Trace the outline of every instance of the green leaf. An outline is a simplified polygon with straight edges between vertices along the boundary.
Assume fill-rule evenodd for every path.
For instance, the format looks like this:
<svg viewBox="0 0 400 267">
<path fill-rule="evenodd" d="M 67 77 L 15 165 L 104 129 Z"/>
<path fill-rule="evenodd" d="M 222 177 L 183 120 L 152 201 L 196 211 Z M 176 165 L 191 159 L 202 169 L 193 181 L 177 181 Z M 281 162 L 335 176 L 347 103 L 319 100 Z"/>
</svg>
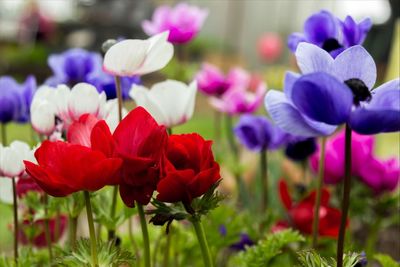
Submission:
<svg viewBox="0 0 400 267">
<path fill-rule="evenodd" d="M 398 263 L 388 255 L 382 254 L 375 254 L 374 257 L 374 259 L 378 261 L 383 267 L 399 267 L 400 265 L 399 263 Z"/>
<path fill-rule="evenodd" d="M 305 239 L 296 231 L 294 231 L 289 229 L 268 235 L 265 239 L 259 241 L 257 245 L 250 247 L 245 251 L 240 253 L 237 257 L 238 266 L 255 267 L 263 267 L 267 266 L 273 258 L 281 254 L 283 249 L 287 246 L 292 243 L 299 242 L 303 242 Z"/>
</svg>

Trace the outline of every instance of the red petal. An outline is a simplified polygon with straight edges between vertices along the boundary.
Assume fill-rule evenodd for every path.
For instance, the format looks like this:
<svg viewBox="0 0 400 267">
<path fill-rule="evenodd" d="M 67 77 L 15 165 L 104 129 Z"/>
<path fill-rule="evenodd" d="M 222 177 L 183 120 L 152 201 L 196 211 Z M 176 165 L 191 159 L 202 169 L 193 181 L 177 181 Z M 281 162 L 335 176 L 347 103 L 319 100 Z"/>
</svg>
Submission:
<svg viewBox="0 0 400 267">
<path fill-rule="evenodd" d="M 73 144 L 78 144 L 89 147 L 91 146 L 90 138 L 92 129 L 98 121 L 98 119 L 94 116 L 90 114 L 85 114 L 80 117 L 78 121 L 73 122 L 69 127 L 67 133 L 67 141 Z"/>
<path fill-rule="evenodd" d="M 112 157 L 114 155 L 115 145 L 111 132 L 108 126 L 104 120 L 102 120 L 97 122 L 95 126 L 93 127 L 90 138 L 91 140 L 91 146 L 93 150 L 97 150 L 100 151 L 108 157 Z"/>
<path fill-rule="evenodd" d="M 279 182 L 279 192 L 281 201 L 284 206 L 287 210 L 290 210 L 292 207 L 292 199 L 288 191 L 288 187 L 286 181 L 282 179 Z"/>
</svg>

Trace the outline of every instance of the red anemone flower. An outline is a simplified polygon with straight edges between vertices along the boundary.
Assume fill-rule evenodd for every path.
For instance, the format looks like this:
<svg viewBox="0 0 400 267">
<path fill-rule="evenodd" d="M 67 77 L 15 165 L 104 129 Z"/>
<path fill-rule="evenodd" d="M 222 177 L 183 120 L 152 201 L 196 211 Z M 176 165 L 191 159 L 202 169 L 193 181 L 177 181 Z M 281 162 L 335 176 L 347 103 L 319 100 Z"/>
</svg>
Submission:
<svg viewBox="0 0 400 267">
<path fill-rule="evenodd" d="M 279 191 L 281 200 L 288 213 L 289 218 L 288 222 L 282 221 L 278 222 L 276 226 L 279 226 L 272 229 L 278 230 L 285 227 L 286 225 L 294 228 L 305 234 L 312 234 L 312 227 L 314 216 L 314 209 L 316 198 L 316 191 L 312 192 L 298 203 L 293 203 L 292 199 L 289 193 L 287 183 L 283 180 L 279 180 Z M 322 236 L 332 237 L 336 238 L 338 235 L 340 225 L 341 213 L 338 209 L 330 207 L 329 204 L 330 195 L 329 190 L 323 189 L 321 197 L 321 202 L 319 218 L 319 235 Z"/>
<path fill-rule="evenodd" d="M 45 232 L 45 219 L 39 219 L 33 222 L 29 220 L 24 220 L 19 228 L 18 239 L 22 244 L 26 245 L 31 244 L 38 248 L 45 247 L 47 243 Z M 67 216 L 61 215 L 58 217 L 50 218 L 49 221 L 50 239 L 52 243 L 57 242 L 63 235 L 65 231 L 67 224 Z"/>
<path fill-rule="evenodd" d="M 169 138 L 168 149 L 166 154 L 167 158 L 165 171 L 166 171 L 165 177 L 161 179 L 157 187 L 158 194 L 157 199 L 164 202 L 182 202 L 190 204 L 193 198 L 199 197 L 208 191 L 220 178 L 220 169 L 218 164 L 214 159 L 211 148 L 212 142 L 204 140 L 200 135 L 193 133 L 194 134 L 172 135 Z"/>
<path fill-rule="evenodd" d="M 28 161 L 24 161 L 27 173 L 33 178 L 46 193 L 55 197 L 62 197 L 78 191 L 96 191 L 107 185 L 114 185 L 119 183 L 119 178 L 116 174 L 120 168 L 122 163 L 121 159 L 109 157 L 107 151 L 103 151 L 103 145 L 101 145 L 103 136 L 100 134 L 104 129 L 108 129 L 104 121 L 99 121 L 94 127 L 91 135 L 92 147 L 90 148 L 85 146 L 58 141 L 54 142 L 44 141 L 35 153 L 38 165 Z"/>
<path fill-rule="evenodd" d="M 133 207 L 135 200 L 142 205 L 148 204 L 159 181 L 162 170 L 162 161 L 168 142 L 168 136 L 165 127 L 158 125 L 151 115 L 142 107 L 137 107 L 128 114 L 119 124 L 115 130 L 113 135 L 115 143 L 115 150 L 114 154 L 123 159 L 123 163 L 121 169 L 120 195 L 125 204 L 129 207 Z M 112 150 L 111 143 L 108 148 Z"/>
</svg>

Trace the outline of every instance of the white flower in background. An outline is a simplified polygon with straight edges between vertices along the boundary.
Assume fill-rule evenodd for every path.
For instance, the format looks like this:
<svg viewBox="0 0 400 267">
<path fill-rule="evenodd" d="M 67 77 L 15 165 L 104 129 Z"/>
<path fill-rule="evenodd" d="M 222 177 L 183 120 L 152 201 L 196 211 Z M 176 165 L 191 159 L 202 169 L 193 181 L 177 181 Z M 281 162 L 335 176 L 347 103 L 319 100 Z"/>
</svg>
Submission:
<svg viewBox="0 0 400 267">
<path fill-rule="evenodd" d="M 117 124 L 111 118 L 118 116 L 118 110 L 110 107 L 114 106 L 106 101 L 106 96 L 104 92 L 99 93 L 95 87 L 86 83 L 79 83 L 70 90 L 67 86 L 61 85 L 56 88 L 45 86 L 40 87 L 34 96 L 31 106 L 31 122 L 33 127 L 38 133 L 50 136 L 57 132 L 68 129 L 69 125 L 73 122 L 79 120 L 79 117 L 84 114 L 91 114 L 99 119 L 103 119 L 113 124 L 109 126 L 115 128 Z M 59 128 L 61 124 L 62 129 Z M 56 117 L 59 119 L 57 122 Z"/>
<path fill-rule="evenodd" d="M 13 204 L 13 191 L 12 180 L 5 177 L 0 177 L 0 202 L 7 204 Z"/>
<path fill-rule="evenodd" d="M 172 127 L 184 123 L 192 117 L 194 110 L 195 102 L 195 98 L 197 90 L 197 84 L 194 80 L 189 86 L 181 82 L 173 80 L 168 80 L 156 84 L 149 90 L 143 86 L 133 85 L 129 94 L 132 99 L 134 99 L 138 106 L 144 107 L 154 118 L 158 123 L 166 126 L 167 127 Z"/>
<path fill-rule="evenodd" d="M 142 75 L 156 71 L 166 66 L 166 65 L 171 59 L 173 55 L 173 45 L 167 41 L 169 32 L 163 32 L 152 37 L 146 40 L 133 39 L 129 39 L 118 42 L 107 51 L 104 57 L 103 68 L 105 72 L 118 76 L 125 76 Z"/>
<path fill-rule="evenodd" d="M 105 106 L 106 107 L 102 109 L 102 113 L 101 116 L 106 122 L 109 127 L 111 132 L 114 132 L 115 129 L 119 123 L 118 106 L 118 100 L 116 99 L 111 99 L 106 102 Z M 122 118 L 124 118 L 128 113 L 127 109 L 123 107 L 122 110 Z"/>
<path fill-rule="evenodd" d="M 27 160 L 35 162 L 34 155 L 34 150 L 31 150 L 30 146 L 24 142 L 18 141 L 14 141 L 8 146 L 0 146 L 0 176 L 3 176 L 11 178 L 17 177 L 23 174 L 25 170 L 24 162 L 22 161 Z"/>
</svg>

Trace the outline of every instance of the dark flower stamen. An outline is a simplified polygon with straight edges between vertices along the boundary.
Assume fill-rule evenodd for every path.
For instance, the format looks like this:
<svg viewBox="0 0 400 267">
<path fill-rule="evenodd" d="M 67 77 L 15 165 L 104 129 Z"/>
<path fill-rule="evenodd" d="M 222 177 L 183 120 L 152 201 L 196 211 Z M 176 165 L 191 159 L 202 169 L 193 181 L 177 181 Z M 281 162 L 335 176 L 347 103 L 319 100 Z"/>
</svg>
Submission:
<svg viewBox="0 0 400 267">
<path fill-rule="evenodd" d="M 325 40 L 322 46 L 322 50 L 323 49 L 328 52 L 330 52 L 337 49 L 342 48 L 342 47 L 337 40 L 333 38 L 328 38 L 330 39 Z"/>
<path fill-rule="evenodd" d="M 355 78 L 351 78 L 353 79 L 346 80 L 345 83 L 351 90 L 354 96 L 354 100 L 353 101 L 355 105 L 360 105 L 358 104 L 362 101 L 370 101 L 372 96 L 368 88 L 362 80 Z"/>
</svg>

